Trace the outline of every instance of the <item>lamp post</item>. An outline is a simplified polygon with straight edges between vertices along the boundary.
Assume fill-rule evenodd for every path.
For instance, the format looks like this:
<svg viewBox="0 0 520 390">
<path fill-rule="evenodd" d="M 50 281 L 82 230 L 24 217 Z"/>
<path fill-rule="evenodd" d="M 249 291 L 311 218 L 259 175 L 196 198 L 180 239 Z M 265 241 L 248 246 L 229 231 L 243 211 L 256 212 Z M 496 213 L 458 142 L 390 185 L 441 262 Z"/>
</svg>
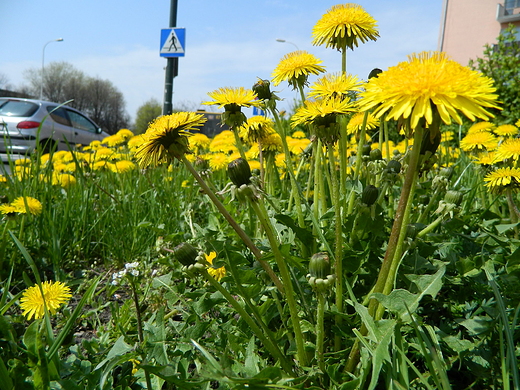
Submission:
<svg viewBox="0 0 520 390">
<path fill-rule="evenodd" d="M 44 61 L 45 49 L 48 44 L 54 42 L 62 42 L 63 40 L 63 38 L 57 38 L 59 39 L 52 40 L 48 42 L 43 46 L 42 57 L 42 61 L 41 78 L 40 95 L 40 99 L 43 99 L 43 94 L 44 74 Z"/>
<path fill-rule="evenodd" d="M 284 39 L 277 38 L 276 41 L 282 43 L 287 43 L 291 44 L 296 47 L 296 49 L 299 51 L 300 50 L 296 44 L 292 42 L 288 41 Z"/>
</svg>

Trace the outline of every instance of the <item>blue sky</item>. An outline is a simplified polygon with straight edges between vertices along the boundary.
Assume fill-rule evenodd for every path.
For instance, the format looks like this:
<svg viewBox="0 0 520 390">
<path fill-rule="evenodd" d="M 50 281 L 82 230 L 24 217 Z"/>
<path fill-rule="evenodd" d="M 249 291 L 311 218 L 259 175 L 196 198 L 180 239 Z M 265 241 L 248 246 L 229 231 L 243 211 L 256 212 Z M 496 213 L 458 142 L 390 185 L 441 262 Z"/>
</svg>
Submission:
<svg viewBox="0 0 520 390">
<path fill-rule="evenodd" d="M 139 0 L 19 0 L 0 2 L 2 32 L 0 36 L 0 71 L 15 88 L 24 83 L 23 71 L 29 68 L 41 68 L 43 45 L 52 39 L 63 38 L 64 42 L 52 42 L 45 49 L 45 64 L 55 61 L 67 61 L 90 76 L 109 80 L 124 94 L 128 112 L 133 119 L 139 106 L 151 98 L 163 102 L 166 59 L 159 56 L 160 30 L 169 27 L 170 0 L 156 0 L 146 2 Z M 210 100 L 206 93 L 222 87 L 251 87 L 257 78 L 270 79 L 273 70 L 285 54 L 295 50 L 295 45 L 301 50 L 306 50 L 321 59 L 328 72 L 338 72 L 341 66 L 341 55 L 335 50 L 310 45 L 313 26 L 330 7 L 342 2 L 325 0 L 178 0 L 177 26 L 186 28 L 186 56 L 179 59 L 179 75 L 174 81 L 173 105 L 196 110 L 201 102 Z M 365 79 L 374 67 L 384 69 L 406 59 L 410 53 L 437 49 L 442 5 L 442 0 L 419 1 L 415 0 L 366 0 L 357 2 L 377 20 L 380 36 L 376 42 L 369 42 L 348 53 L 348 72 Z M 284 109 L 290 106 L 297 94 L 286 85 L 281 84 L 276 89 L 284 100 L 280 107 Z M 293 43 L 278 43 L 277 37 Z"/>
</svg>

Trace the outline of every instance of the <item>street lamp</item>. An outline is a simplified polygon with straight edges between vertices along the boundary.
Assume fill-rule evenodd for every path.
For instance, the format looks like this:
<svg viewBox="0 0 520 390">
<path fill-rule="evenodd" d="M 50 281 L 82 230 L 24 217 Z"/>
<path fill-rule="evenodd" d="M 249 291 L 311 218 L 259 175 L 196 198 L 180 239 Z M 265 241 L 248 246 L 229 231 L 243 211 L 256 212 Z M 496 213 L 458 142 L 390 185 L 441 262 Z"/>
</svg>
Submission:
<svg viewBox="0 0 520 390">
<path fill-rule="evenodd" d="M 43 46 L 42 57 L 42 62 L 41 77 L 40 96 L 40 100 L 43 99 L 43 94 L 44 74 L 44 61 L 45 49 L 48 44 L 54 42 L 61 42 L 65 39 L 61 38 L 57 38 L 59 39 L 52 40 L 48 42 Z"/>
<path fill-rule="evenodd" d="M 297 50 L 299 51 L 299 50 L 298 46 L 294 43 L 286 40 L 284 39 L 277 38 L 276 41 L 282 43 L 287 43 L 291 44 L 296 47 Z"/>
</svg>

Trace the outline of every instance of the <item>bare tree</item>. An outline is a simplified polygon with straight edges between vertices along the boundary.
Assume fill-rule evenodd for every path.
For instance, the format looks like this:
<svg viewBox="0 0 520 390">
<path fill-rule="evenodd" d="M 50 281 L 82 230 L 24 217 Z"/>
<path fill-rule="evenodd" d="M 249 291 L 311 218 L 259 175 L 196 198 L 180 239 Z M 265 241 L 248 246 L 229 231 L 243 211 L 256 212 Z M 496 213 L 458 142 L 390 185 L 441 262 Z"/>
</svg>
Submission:
<svg viewBox="0 0 520 390">
<path fill-rule="evenodd" d="M 12 88 L 11 84 L 9 83 L 9 79 L 6 74 L 0 73 L 0 89 L 3 89 L 8 90 Z"/>
<path fill-rule="evenodd" d="M 130 119 L 126 111 L 126 104 L 122 94 L 110 81 L 88 76 L 67 62 L 52 62 L 45 67 L 43 83 L 43 98 L 58 103 L 70 101 L 69 105 L 84 112 L 107 132 L 112 133 L 124 127 L 128 127 Z M 25 77 L 29 84 L 28 88 L 34 95 L 38 95 L 41 87 L 41 70 L 29 69 L 25 73 Z"/>
</svg>

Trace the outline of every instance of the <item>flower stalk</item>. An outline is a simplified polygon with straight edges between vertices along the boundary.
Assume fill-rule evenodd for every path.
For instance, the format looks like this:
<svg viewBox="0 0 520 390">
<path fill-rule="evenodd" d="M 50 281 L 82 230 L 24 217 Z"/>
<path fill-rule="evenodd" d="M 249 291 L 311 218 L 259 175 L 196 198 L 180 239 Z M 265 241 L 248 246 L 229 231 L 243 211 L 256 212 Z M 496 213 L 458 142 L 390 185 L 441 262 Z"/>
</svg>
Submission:
<svg viewBox="0 0 520 390">
<path fill-rule="evenodd" d="M 278 241 L 275 236 L 274 229 L 268 216 L 262 199 L 253 200 L 249 199 L 258 217 L 268 239 L 283 282 L 286 294 L 285 297 L 288 305 L 296 343 L 298 360 L 302 366 L 307 366 L 307 358 L 304 346 L 304 337 L 301 329 L 300 318 L 298 313 L 298 309 L 295 298 L 294 290 L 289 270 L 283 255 L 278 246 Z"/>
<path fill-rule="evenodd" d="M 406 229 L 410 216 L 410 210 L 412 199 L 410 195 L 414 192 L 416 181 L 418 174 L 418 168 L 423 132 L 422 122 L 415 128 L 414 137 L 414 146 L 412 147 L 409 161 L 394 221 L 388 242 L 384 259 L 375 285 L 371 293 L 389 293 L 393 287 L 398 266 L 401 259 L 403 244 L 405 237 Z M 359 343 L 357 339 L 349 355 L 345 369 L 348 372 L 353 372 L 359 360 Z M 380 303 L 375 299 L 370 299 L 368 307 L 369 314 L 376 320 L 381 319 L 384 311 L 379 309 Z M 360 331 L 362 335 L 367 335 L 367 328 L 363 325 Z"/>
<path fill-rule="evenodd" d="M 266 261 L 262 259 L 262 255 L 260 251 L 231 215 L 198 173 L 193 166 L 184 155 L 180 158 L 189 171 L 194 177 L 204 191 L 215 205 L 220 213 L 221 213 L 239 236 L 247 247 L 248 247 L 264 269 L 280 292 L 284 294 L 284 288 L 280 280 Z"/>
<path fill-rule="evenodd" d="M 269 351 L 273 357 L 277 359 L 285 372 L 290 375 L 294 374 L 292 366 L 284 354 L 280 350 L 277 345 L 264 335 L 262 329 L 258 326 L 254 320 L 244 309 L 234 297 L 218 282 L 211 276 L 205 268 L 200 270 L 200 271 L 205 278 L 211 285 L 213 287 L 223 295 L 225 299 L 229 302 L 240 316 L 241 316 L 258 338 L 265 346 Z"/>
</svg>

